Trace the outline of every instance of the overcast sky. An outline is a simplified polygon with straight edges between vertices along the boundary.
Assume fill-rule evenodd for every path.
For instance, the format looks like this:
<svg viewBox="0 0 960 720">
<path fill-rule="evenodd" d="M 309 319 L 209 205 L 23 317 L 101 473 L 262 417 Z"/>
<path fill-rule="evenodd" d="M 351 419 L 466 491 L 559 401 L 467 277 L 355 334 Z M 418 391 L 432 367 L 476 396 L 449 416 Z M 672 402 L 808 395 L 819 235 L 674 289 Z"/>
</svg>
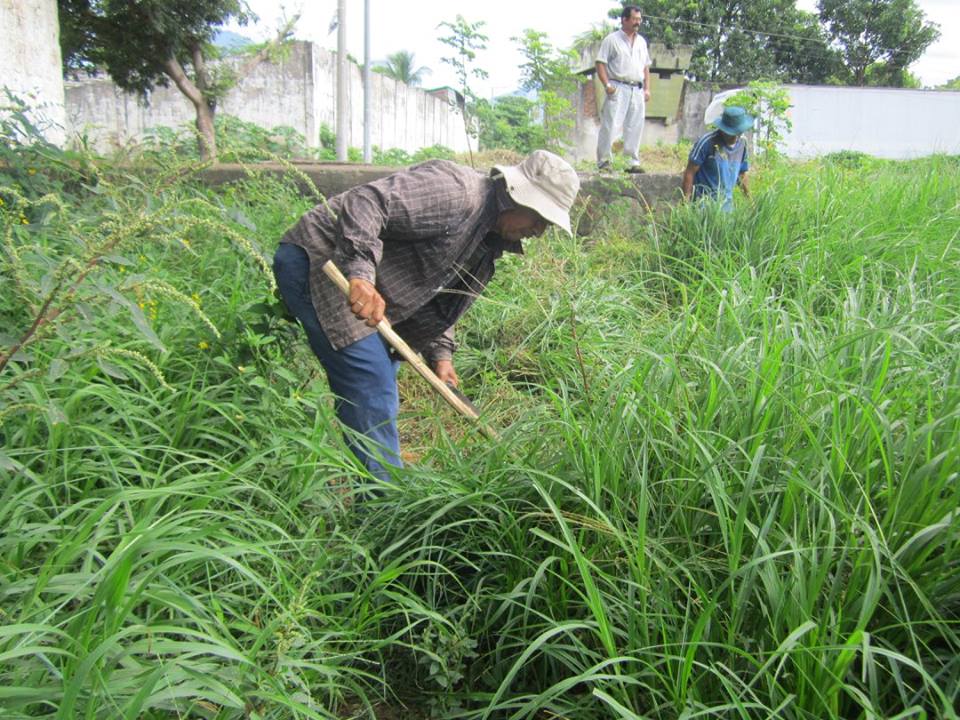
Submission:
<svg viewBox="0 0 960 720">
<path fill-rule="evenodd" d="M 513 92 L 519 86 L 519 66 L 523 61 L 512 38 L 531 28 L 547 33 L 550 42 L 557 47 L 568 47 L 577 35 L 606 20 L 606 11 L 618 4 L 609 0 L 582 0 L 578 2 L 543 2 L 536 0 L 486 0 L 482 2 L 458 0 L 369 0 L 371 11 L 371 59 L 377 61 L 398 50 L 414 52 L 416 64 L 433 70 L 423 81 L 425 87 L 457 84 L 449 65 L 441 62 L 441 58 L 452 54 L 452 49 L 438 41 L 438 37 L 446 33 L 436 27 L 443 21 L 452 22 L 459 13 L 469 22 L 485 21 L 481 31 L 488 36 L 487 49 L 478 54 L 477 65 L 489 72 L 489 80 L 472 82 L 471 86 L 482 96 L 490 97 Z M 330 49 L 336 49 L 337 33 L 328 31 L 337 7 L 337 0 L 247 0 L 261 20 L 256 27 L 233 28 L 260 41 L 279 25 L 279 18 L 301 12 L 296 34 L 297 38 L 310 40 Z M 940 25 L 941 37 L 911 69 L 925 85 L 937 85 L 960 74 L 960 0 L 916 0 L 928 19 Z M 347 0 L 348 52 L 362 63 L 364 55 L 364 0 Z M 815 10 L 815 0 L 798 0 L 800 8 Z"/>
</svg>

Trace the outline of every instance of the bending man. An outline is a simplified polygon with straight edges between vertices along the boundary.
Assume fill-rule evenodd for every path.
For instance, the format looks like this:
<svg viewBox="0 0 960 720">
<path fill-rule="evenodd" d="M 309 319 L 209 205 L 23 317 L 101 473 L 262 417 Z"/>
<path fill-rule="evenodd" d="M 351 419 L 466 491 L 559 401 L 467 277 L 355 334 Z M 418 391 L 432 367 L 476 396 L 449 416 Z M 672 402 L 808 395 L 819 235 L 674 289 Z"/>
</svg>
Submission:
<svg viewBox="0 0 960 720">
<path fill-rule="evenodd" d="M 305 330 L 310 346 L 326 371 L 340 421 L 356 433 L 347 438 L 352 450 L 373 475 L 386 479 L 386 465 L 401 466 L 397 418 L 399 404 L 396 378 L 399 362 L 374 327 L 386 314 L 398 334 L 430 364 L 442 381 L 458 384 L 452 360 L 455 348 L 453 326 L 494 275 L 494 262 L 505 252 L 522 253 L 521 239 L 541 235 L 551 223 L 571 233 L 569 212 L 580 187 L 575 170 L 557 155 L 538 149 L 516 166 L 495 166 L 489 176 L 445 160 L 430 161 L 349 190 L 310 210 L 284 236 L 274 258 L 274 271 L 282 298 Z M 349 302 L 322 270 L 322 265 L 331 258 L 350 281 Z"/>
<path fill-rule="evenodd" d="M 715 122 L 715 129 L 703 135 L 692 148 L 682 180 L 682 190 L 686 198 L 710 197 L 722 202 L 724 210 L 729 212 L 732 208 L 734 186 L 739 185 L 745 196 L 750 196 L 747 175 L 749 168 L 746 143 L 741 135 L 753 126 L 753 119 L 742 107 L 732 106 L 725 108 L 720 119 Z"/>
</svg>

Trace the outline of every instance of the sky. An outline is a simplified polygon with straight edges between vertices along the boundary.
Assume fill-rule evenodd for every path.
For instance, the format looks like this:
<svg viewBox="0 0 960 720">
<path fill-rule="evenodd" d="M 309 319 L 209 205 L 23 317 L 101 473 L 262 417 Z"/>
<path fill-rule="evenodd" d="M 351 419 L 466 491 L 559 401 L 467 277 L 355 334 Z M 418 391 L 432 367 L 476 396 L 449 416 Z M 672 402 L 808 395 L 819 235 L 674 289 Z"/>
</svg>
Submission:
<svg viewBox="0 0 960 720">
<path fill-rule="evenodd" d="M 459 13 L 470 23 L 485 22 L 480 31 L 488 36 L 487 49 L 478 53 L 477 64 L 489 73 L 488 80 L 472 80 L 469 85 L 482 97 L 493 97 L 515 91 L 520 83 L 520 66 L 523 61 L 514 38 L 528 28 L 544 32 L 554 47 L 569 47 L 576 36 L 607 20 L 607 11 L 618 4 L 609 0 L 581 0 L 577 2 L 549 2 L 534 0 L 487 0 L 483 2 L 459 0 L 369 0 L 371 16 L 371 58 L 374 63 L 399 50 L 414 52 L 416 66 L 424 66 L 433 71 L 422 80 L 425 87 L 458 85 L 452 68 L 440 60 L 454 51 L 437 39 L 446 33 L 438 25 L 444 21 L 453 22 Z M 231 29 L 257 40 L 269 38 L 282 23 L 281 19 L 301 12 L 294 37 L 313 41 L 323 47 L 336 50 L 337 32 L 328 31 L 337 8 L 337 0 L 247 0 L 250 7 L 260 18 L 258 25 Z M 942 37 L 909 69 L 927 86 L 938 85 L 960 74 L 960 0 L 915 0 L 928 19 L 939 24 Z M 347 51 L 362 64 L 364 56 L 364 0 L 346 0 Z M 798 0 L 798 6 L 806 10 L 815 10 L 815 0 Z"/>
</svg>

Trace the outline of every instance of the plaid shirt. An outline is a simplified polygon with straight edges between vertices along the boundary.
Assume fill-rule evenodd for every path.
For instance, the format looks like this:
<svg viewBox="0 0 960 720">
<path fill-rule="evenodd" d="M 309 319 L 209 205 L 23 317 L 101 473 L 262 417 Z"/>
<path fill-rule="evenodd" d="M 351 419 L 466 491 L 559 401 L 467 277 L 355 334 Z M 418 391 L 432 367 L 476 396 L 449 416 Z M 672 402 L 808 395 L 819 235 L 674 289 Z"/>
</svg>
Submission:
<svg viewBox="0 0 960 720">
<path fill-rule="evenodd" d="M 386 302 L 386 315 L 398 333 L 415 351 L 422 352 L 428 362 L 451 358 L 455 349 L 453 325 L 493 276 L 494 261 L 505 251 L 522 252 L 519 243 L 505 242 L 492 231 L 501 211 L 514 205 L 496 181 L 476 171 L 445 160 L 433 160 L 349 190 L 310 210 L 281 239 L 304 248 L 310 258 L 310 291 L 318 319 L 333 348 L 340 349 L 377 331 L 352 313 L 341 290 L 322 272 L 322 265 L 331 258 L 348 278 L 361 278 L 373 283 Z"/>
</svg>

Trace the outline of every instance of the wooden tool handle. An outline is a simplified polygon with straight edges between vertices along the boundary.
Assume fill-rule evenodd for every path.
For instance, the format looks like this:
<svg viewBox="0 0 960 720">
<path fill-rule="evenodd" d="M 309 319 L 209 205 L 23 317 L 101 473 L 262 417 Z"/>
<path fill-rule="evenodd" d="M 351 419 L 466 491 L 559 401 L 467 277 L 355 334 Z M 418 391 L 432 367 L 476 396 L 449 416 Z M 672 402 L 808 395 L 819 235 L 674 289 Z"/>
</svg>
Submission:
<svg viewBox="0 0 960 720">
<path fill-rule="evenodd" d="M 411 364 L 418 373 L 455 409 L 463 415 L 476 422 L 480 430 L 489 438 L 493 440 L 500 440 L 499 436 L 491 427 L 480 421 L 478 413 L 460 399 L 454 391 L 443 382 L 394 330 L 387 319 L 383 318 L 376 326 L 377 330 L 400 355 Z M 350 288 L 348 280 L 332 260 L 328 260 L 322 268 L 325 273 L 343 292 L 349 298 Z"/>
</svg>

